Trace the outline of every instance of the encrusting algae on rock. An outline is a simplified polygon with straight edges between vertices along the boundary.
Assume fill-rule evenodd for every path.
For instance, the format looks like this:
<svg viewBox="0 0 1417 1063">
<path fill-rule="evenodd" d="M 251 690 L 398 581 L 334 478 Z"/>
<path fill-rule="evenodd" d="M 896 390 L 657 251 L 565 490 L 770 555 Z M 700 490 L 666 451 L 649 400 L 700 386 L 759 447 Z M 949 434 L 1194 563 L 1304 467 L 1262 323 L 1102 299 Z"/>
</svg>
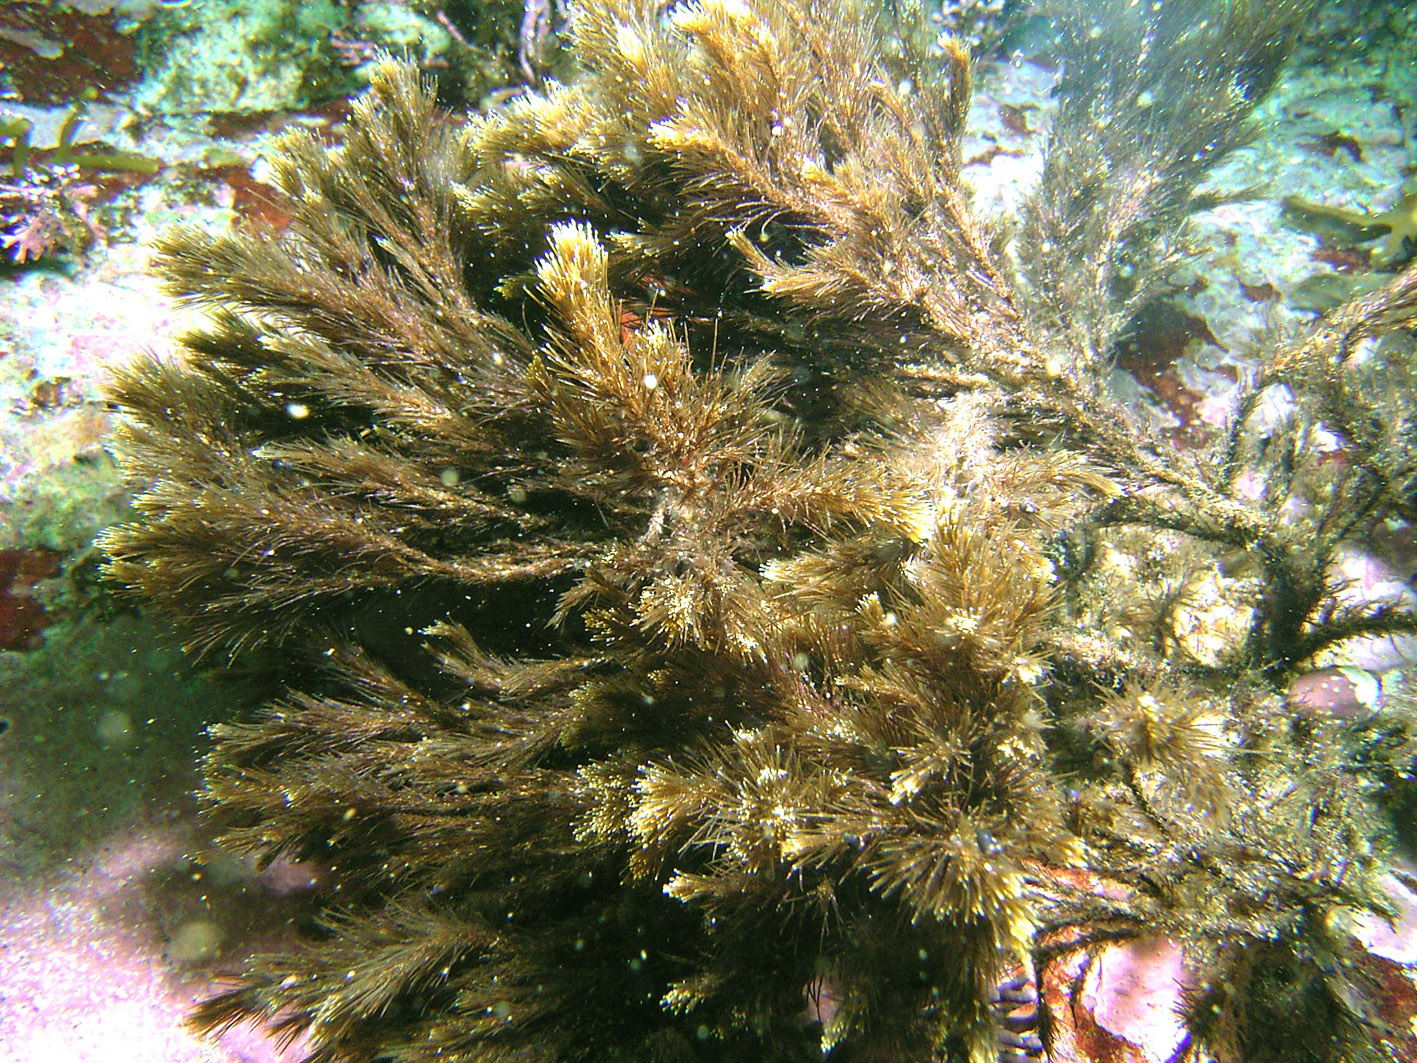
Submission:
<svg viewBox="0 0 1417 1063">
<path fill-rule="evenodd" d="M 1211 162 L 1239 143 L 1312 4 L 1101 3 L 1068 24 L 1068 63 L 1047 164 L 1010 258 L 970 212 L 958 150 L 971 87 L 968 57 L 908 19 L 873 18 L 845 2 L 592 0 L 573 27 L 583 75 L 456 128 L 406 65 L 381 65 L 341 147 L 292 133 L 276 167 L 294 219 L 280 236 L 173 231 L 159 263 L 172 288 L 211 312 L 178 366 L 149 359 L 115 383 L 140 519 L 106 535 L 110 575 L 181 621 L 196 651 L 237 655 L 270 677 L 273 699 L 246 721 L 219 727 L 206 770 L 207 814 L 234 851 L 322 860 L 335 887 L 323 927 L 282 952 L 253 957 L 239 985 L 197 1011 L 208 1028 L 256 1017 L 309 1040 L 312 1060 L 949 1060 L 1037 1054 L 1004 1012 L 1022 985 L 1111 942 L 1173 940 L 1193 980 L 1184 1018 L 1188 1046 L 1226 1061 L 1378 1059 L 1411 1034 L 1383 1019 L 1369 957 L 1343 927 L 1354 913 L 1387 913 L 1384 786 L 1402 787 L 1413 751 L 1402 704 L 1356 723 L 1288 712 L 1283 691 L 1314 655 L 1342 639 L 1417 629 L 1407 607 L 1346 601 L 1331 566 L 1341 547 L 1409 507 L 1417 481 L 1408 325 L 1417 314 L 1414 271 L 1270 350 L 1210 453 L 1181 452 L 1109 395 L 1109 354 L 1141 300 L 1161 283 L 1196 186 Z M 1225 652 L 1200 652 L 1191 631 L 1207 589 L 1222 584 L 1243 623 Z M 1117 579 L 1102 558 L 1134 555 L 1137 579 Z M 1310 445 L 1320 425 L 1343 453 Z M 1255 416 L 1278 393 L 1283 417 Z"/>
</svg>

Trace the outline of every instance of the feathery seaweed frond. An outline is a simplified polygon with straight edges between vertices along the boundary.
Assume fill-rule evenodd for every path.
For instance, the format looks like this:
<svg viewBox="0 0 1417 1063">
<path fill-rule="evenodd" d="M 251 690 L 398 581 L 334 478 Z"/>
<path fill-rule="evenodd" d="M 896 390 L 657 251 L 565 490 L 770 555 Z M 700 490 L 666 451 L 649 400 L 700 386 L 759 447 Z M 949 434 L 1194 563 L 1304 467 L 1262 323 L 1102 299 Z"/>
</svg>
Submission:
<svg viewBox="0 0 1417 1063">
<path fill-rule="evenodd" d="M 1219 160 L 1255 135 L 1249 117 L 1274 85 L 1299 33 L 1315 6 L 1314 0 L 1282 0 L 1266 3 L 1137 5 L 1121 0 L 1067 7 L 1061 20 L 1064 76 L 1059 87 L 1060 107 L 1050 132 L 1043 177 L 1025 209 L 1019 259 L 1028 282 L 1033 320 L 1074 357 L 1106 361 L 1117 338 L 1180 258 L 1182 228 L 1203 177 Z"/>
</svg>

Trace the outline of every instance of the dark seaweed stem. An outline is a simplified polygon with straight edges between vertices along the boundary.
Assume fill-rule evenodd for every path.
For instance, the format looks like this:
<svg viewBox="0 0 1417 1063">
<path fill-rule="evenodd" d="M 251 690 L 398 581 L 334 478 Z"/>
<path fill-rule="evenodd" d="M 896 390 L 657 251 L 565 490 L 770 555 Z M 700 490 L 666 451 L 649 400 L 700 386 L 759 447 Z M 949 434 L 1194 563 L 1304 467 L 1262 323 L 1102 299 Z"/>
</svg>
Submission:
<svg viewBox="0 0 1417 1063">
<path fill-rule="evenodd" d="M 1199 180 L 1245 133 L 1312 3 L 1095 3 L 1066 20 L 1067 68 L 1041 186 L 1023 212 L 1015 271 L 971 211 L 959 169 L 971 74 L 962 49 L 839 0 L 590 1 L 576 9 L 577 81 L 527 94 L 461 128 L 444 120 L 413 69 L 382 63 L 337 149 L 298 132 L 285 139 L 276 169 L 294 216 L 280 236 L 177 229 L 162 240 L 159 267 L 172 289 L 212 312 L 178 365 L 143 360 L 114 383 L 141 519 L 108 533 L 109 573 L 182 622 L 196 650 L 250 655 L 274 671 L 278 699 L 218 732 L 206 769 L 206 812 L 225 845 L 267 861 L 282 853 L 332 864 L 338 905 L 319 932 L 251 962 L 238 987 L 198 1009 L 204 1028 L 256 1018 L 308 1036 L 317 1063 L 629 1060 L 995 1060 L 1001 1048 L 1032 1059 L 1051 1035 L 1048 1001 L 1026 1014 L 1012 979 L 1127 938 L 1170 937 L 1207 990 L 1186 1006 L 1191 1041 L 1225 1062 L 1371 1059 L 1361 952 L 1341 928 L 1354 910 L 1385 911 L 1386 827 L 1370 779 L 1398 779 L 1412 760 L 1406 720 L 1385 717 L 1380 745 L 1324 720 L 1291 725 L 1283 690 L 1319 648 L 1355 635 L 1413 629 L 1412 612 L 1395 602 L 1348 606 L 1331 568 L 1341 546 L 1408 506 L 1417 480 L 1409 430 L 1414 273 L 1335 313 L 1310 339 L 1269 352 L 1213 453 L 1180 452 L 1110 396 L 1108 357 L 1142 300 L 1163 285 Z M 1276 963 L 1304 990 L 1282 1021 L 1268 1007 Z M 1323 433 L 1343 439 L 1343 461 L 1312 443 Z M 1262 397 L 1282 395 L 1283 417 L 1258 417 Z"/>
<path fill-rule="evenodd" d="M 1308 656 L 1302 633 L 1310 617 L 1314 615 L 1323 585 L 1321 573 L 1293 572 L 1279 559 L 1266 559 L 1264 566 L 1265 595 L 1257 602 L 1256 618 L 1246 656 L 1258 663 L 1266 673 L 1279 680 L 1291 675 L 1298 664 Z"/>
</svg>

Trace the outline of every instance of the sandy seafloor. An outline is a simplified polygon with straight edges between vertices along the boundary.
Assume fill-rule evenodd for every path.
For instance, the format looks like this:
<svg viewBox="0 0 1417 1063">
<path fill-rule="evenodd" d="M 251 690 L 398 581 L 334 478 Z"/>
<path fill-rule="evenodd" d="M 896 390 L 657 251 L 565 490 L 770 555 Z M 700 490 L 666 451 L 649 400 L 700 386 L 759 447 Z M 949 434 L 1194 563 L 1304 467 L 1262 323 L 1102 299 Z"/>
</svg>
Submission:
<svg viewBox="0 0 1417 1063">
<path fill-rule="evenodd" d="M 211 850 L 196 812 L 197 768 L 207 725 L 230 714 L 234 692 L 184 658 L 171 631 L 95 586 L 92 535 L 125 513 L 127 498 L 106 447 L 112 421 L 101 396 L 105 374 L 146 348 L 165 353 L 188 314 L 163 295 L 146 271 L 149 240 L 167 224 L 187 219 L 218 227 L 239 223 L 257 203 L 271 128 L 328 117 L 271 116 L 231 138 L 150 121 L 128 146 L 163 159 L 167 168 L 111 205 L 109 239 L 78 258 L 61 256 L 36 268 L 0 269 L 0 558 L 0 632 L 20 616 L 37 629 L 27 646 L 0 653 L 0 1063 L 192 1063 L 279 1060 L 280 1049 L 255 1030 L 238 1030 L 209 1043 L 183 1027 L 183 1013 L 251 948 L 278 936 L 314 909 L 319 892 L 309 873 L 290 867 L 257 870 Z M 1257 333 L 1312 318 L 1314 277 L 1334 274 L 1313 234 L 1281 219 L 1284 195 L 1376 211 L 1390 207 L 1417 160 L 1417 80 L 1414 38 L 1345 46 L 1343 13 L 1330 11 L 1261 113 L 1261 138 L 1225 163 L 1213 184 L 1251 195 L 1197 218 L 1192 234 L 1201 262 L 1177 305 L 1208 328 L 1171 336 L 1118 371 L 1117 386 L 1181 432 L 1216 417 Z M 1004 212 L 1036 178 L 1050 109 L 1051 69 L 1018 57 L 981 65 L 967 171 L 984 213 Z M 1355 571 L 1379 593 L 1410 594 L 1417 558 L 1407 529 L 1398 529 L 1391 548 L 1355 550 Z M 1117 1032 L 1159 1057 L 1168 1035 L 1146 1031 L 1156 1009 L 1140 998 L 1130 1021 L 1115 1007 Z M 1391 688 L 1415 655 L 1407 645 L 1368 646 L 1361 660 Z M 1372 931 L 1375 946 L 1404 963 L 1417 958 L 1417 930 Z M 91 112 L 90 137 L 116 125 L 125 110 L 121 93 Z M 214 152 L 241 165 L 210 172 L 194 165 Z M 58 108 L 39 115 L 37 144 L 57 126 Z M 1360 150 L 1325 147 L 1335 132 L 1352 138 Z"/>
</svg>

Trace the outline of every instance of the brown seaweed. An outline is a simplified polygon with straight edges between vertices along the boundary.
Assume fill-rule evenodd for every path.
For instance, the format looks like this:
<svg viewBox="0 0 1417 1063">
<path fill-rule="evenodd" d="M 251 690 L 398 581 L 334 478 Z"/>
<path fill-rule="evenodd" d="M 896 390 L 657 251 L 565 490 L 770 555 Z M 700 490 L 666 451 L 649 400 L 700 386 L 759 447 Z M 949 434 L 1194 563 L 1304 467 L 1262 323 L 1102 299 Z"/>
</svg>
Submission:
<svg viewBox="0 0 1417 1063">
<path fill-rule="evenodd" d="M 1082 26 L 1041 188 L 1027 212 L 1020 276 L 971 211 L 959 167 L 971 69 L 964 51 L 836 0 L 591 0 L 573 26 L 583 75 L 455 128 L 409 66 L 381 65 L 341 147 L 289 134 L 277 170 L 294 218 L 278 236 L 177 229 L 163 240 L 159 267 L 173 290 L 212 312 L 177 365 L 145 360 L 114 384 L 140 519 L 106 534 L 110 575 L 181 621 L 196 652 L 260 657 L 284 691 L 252 717 L 220 726 L 206 769 L 206 814 L 233 850 L 325 861 L 338 887 L 321 931 L 283 952 L 253 957 L 240 984 L 197 1011 L 204 1028 L 255 1018 L 310 1037 L 312 1061 L 993 1059 L 1001 1041 L 997 985 L 1089 944 L 1159 933 L 1181 943 L 1201 985 L 1187 1018 L 1195 1042 L 1225 1059 L 1378 1059 L 1368 987 L 1346 966 L 1348 913 L 1384 910 L 1385 826 L 1371 780 L 1401 774 L 1410 755 L 1400 721 L 1365 745 L 1346 722 L 1288 718 L 1283 691 L 1316 653 L 1345 639 L 1417 628 L 1406 606 L 1348 604 L 1332 564 L 1339 548 L 1410 505 L 1417 477 L 1406 363 L 1353 352 L 1417 316 L 1417 271 L 1331 314 L 1310 336 L 1273 344 L 1224 431 L 1203 453 L 1180 451 L 1111 397 L 1104 383 L 1109 348 L 1163 267 L 1204 168 L 1244 139 L 1246 116 L 1271 85 L 1309 3 L 1208 4 L 1106 5 L 1116 20 L 1099 38 Z M 1226 602 L 1224 639 L 1197 637 L 1200 590 Z M 1114 136 L 1082 142 L 1083 116 L 1136 115 Z M 1342 441 L 1342 462 L 1312 442 L 1319 427 Z M 1294 1007 L 1271 1008 L 1281 978 Z"/>
</svg>

